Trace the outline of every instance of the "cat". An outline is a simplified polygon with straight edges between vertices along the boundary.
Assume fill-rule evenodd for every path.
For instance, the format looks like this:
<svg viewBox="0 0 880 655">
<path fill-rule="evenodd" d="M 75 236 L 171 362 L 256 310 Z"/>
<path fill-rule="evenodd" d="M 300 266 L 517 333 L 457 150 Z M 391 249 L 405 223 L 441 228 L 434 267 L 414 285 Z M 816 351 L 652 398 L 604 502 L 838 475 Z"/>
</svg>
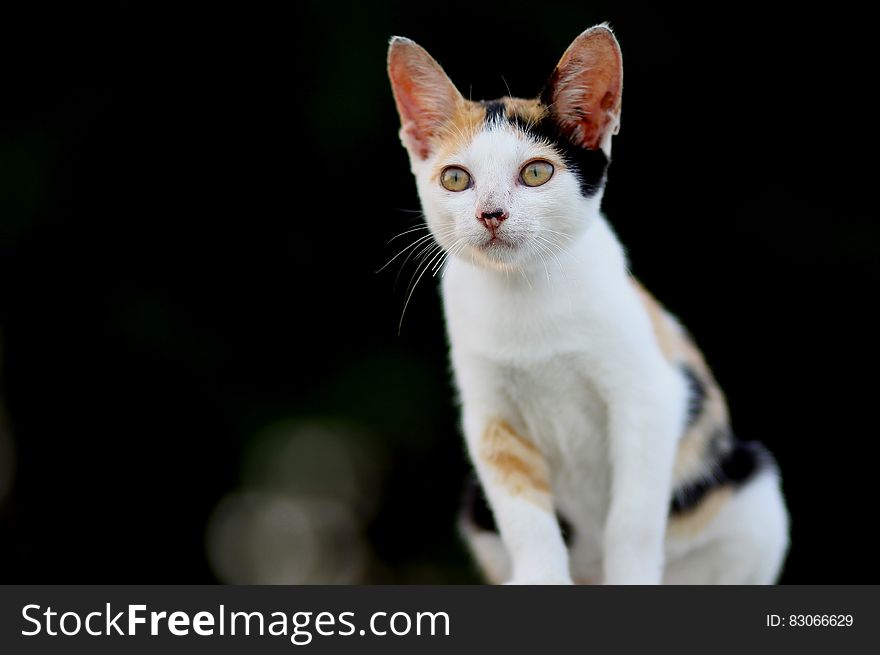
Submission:
<svg viewBox="0 0 880 655">
<path fill-rule="evenodd" d="M 442 282 L 442 297 L 466 445 L 477 476 L 467 496 L 460 527 L 488 582 L 514 584 L 772 584 L 778 579 L 789 546 L 788 516 L 775 459 L 757 442 L 738 440 L 731 430 L 725 398 L 689 333 L 629 274 L 624 251 L 600 209 L 614 134 L 620 129 L 623 72 L 620 46 L 611 29 L 605 23 L 582 32 L 565 52 L 538 99 L 465 100 L 432 56 L 410 39 L 394 36 L 389 45 L 388 70 L 401 123 L 400 137 L 409 157 L 427 226 L 447 255 Z"/>
</svg>

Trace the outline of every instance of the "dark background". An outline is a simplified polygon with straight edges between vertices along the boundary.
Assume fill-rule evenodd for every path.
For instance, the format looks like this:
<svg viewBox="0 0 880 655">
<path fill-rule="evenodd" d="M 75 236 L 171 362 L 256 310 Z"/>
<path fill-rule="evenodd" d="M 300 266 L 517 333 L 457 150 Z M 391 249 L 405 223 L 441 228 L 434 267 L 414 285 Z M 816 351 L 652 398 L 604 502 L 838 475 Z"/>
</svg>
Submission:
<svg viewBox="0 0 880 655">
<path fill-rule="evenodd" d="M 768 443 L 779 459 L 794 523 L 784 583 L 876 583 L 875 548 L 865 534 L 876 511 L 878 277 L 876 56 L 868 19 L 842 7 L 775 16 L 766 6 L 648 12 L 616 3 L 514 3 L 303 3 L 283 11 L 211 5 L 163 13 L 124 3 L 88 9 L 66 7 L 0 11 L 0 333 L 2 337 L 0 465 L 0 583 L 190 583 L 224 581 L 468 582 L 477 579 L 455 534 L 454 517 L 466 464 L 456 425 L 436 280 L 425 276 L 397 330 L 413 262 L 373 273 L 414 236 L 386 242 L 417 222 L 417 201 L 384 68 L 388 37 L 402 33 L 424 45 L 473 99 L 536 94 L 564 49 L 582 29 L 609 19 L 622 44 L 626 74 L 625 108 L 603 207 L 630 253 L 634 272 L 695 334 L 729 398 L 736 432 Z M 273 578 L 276 560 L 295 564 Z"/>
</svg>

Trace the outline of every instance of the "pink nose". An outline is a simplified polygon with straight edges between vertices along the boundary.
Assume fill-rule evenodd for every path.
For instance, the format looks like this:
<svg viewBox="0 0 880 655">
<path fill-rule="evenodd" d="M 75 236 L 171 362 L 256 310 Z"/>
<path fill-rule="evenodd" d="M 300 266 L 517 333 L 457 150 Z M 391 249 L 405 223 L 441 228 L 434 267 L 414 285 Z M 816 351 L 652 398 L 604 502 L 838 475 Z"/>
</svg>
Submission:
<svg viewBox="0 0 880 655">
<path fill-rule="evenodd" d="M 504 211 L 499 209 L 489 212 L 481 212 L 476 218 L 488 229 L 493 231 L 498 228 L 501 223 L 508 218 L 508 214 Z"/>
</svg>

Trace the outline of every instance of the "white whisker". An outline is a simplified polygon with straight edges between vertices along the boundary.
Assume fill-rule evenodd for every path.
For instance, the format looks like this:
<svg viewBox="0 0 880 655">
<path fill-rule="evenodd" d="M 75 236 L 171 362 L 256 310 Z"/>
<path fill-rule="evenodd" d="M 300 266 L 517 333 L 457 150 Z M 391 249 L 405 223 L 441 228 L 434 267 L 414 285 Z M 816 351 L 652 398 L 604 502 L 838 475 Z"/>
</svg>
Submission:
<svg viewBox="0 0 880 655">
<path fill-rule="evenodd" d="M 436 258 L 442 255 L 444 251 L 439 244 L 435 244 L 437 251 L 435 255 L 433 250 L 421 260 L 426 262 L 422 268 L 420 273 L 409 290 L 401 315 L 398 327 L 398 334 L 400 334 L 404 317 L 410 301 L 418 285 L 422 278 Z M 417 267 L 416 272 L 420 269 Z"/>
<path fill-rule="evenodd" d="M 404 231 L 396 235 L 387 241 L 385 245 L 388 245 L 397 239 L 408 234 L 419 231 L 423 230 L 427 230 L 430 228 L 426 225 L 420 225 Z"/>
<path fill-rule="evenodd" d="M 374 272 L 378 273 L 385 269 L 401 255 L 408 250 L 409 250 L 420 243 L 432 238 L 432 234 L 428 234 L 421 237 L 401 250 L 380 268 Z M 407 263 L 405 259 L 404 264 Z"/>
</svg>

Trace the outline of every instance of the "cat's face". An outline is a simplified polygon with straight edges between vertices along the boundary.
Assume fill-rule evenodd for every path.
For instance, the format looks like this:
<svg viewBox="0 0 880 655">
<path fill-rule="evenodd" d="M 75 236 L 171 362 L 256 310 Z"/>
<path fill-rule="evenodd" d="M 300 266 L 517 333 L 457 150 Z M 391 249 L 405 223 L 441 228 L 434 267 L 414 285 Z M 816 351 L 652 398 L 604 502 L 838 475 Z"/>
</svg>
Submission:
<svg viewBox="0 0 880 655">
<path fill-rule="evenodd" d="M 410 40 L 393 38 L 389 53 L 389 72 L 402 124 L 401 138 L 408 151 L 426 220 L 437 242 L 454 255 L 497 270 L 532 266 L 565 249 L 587 226 L 599 204 L 609 158 L 611 138 L 619 126 L 622 73 L 620 51 L 612 32 L 602 25 L 583 32 L 567 50 L 539 99 L 527 100 L 507 97 L 491 102 L 466 101 L 427 52 Z"/>
</svg>

